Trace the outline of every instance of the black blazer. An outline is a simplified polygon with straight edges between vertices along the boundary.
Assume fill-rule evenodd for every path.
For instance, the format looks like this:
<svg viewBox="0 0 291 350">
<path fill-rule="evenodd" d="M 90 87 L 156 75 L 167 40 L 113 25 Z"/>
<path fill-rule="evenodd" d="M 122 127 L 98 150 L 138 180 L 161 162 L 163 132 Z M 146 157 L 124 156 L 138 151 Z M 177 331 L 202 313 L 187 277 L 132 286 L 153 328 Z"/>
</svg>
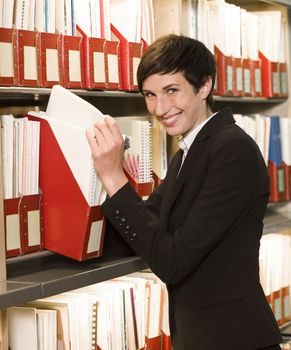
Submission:
<svg viewBox="0 0 291 350">
<path fill-rule="evenodd" d="M 230 109 L 226 108 L 213 117 L 199 132 L 190 149 L 177 178 L 183 151 L 178 151 L 171 163 L 165 180 L 144 203 L 128 183 L 103 204 L 102 208 L 111 223 L 127 243 L 167 285 L 169 294 L 170 324 L 174 350 L 253 350 L 279 343 L 281 339 L 277 325 L 259 282 L 258 254 L 263 226 L 263 219 L 269 196 L 269 179 L 265 163 L 255 142 L 235 123 Z M 119 244 L 118 236 L 111 233 L 111 246 Z"/>
</svg>

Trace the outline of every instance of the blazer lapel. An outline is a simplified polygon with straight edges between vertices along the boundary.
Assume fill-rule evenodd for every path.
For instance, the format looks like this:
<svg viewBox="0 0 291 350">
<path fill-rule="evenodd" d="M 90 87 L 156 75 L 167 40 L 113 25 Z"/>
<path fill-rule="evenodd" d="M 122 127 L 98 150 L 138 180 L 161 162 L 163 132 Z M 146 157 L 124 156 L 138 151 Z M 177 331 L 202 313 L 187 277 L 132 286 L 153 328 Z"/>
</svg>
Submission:
<svg viewBox="0 0 291 350">
<path fill-rule="evenodd" d="M 192 170 L 195 165 L 195 160 L 199 158 L 200 150 L 200 146 L 202 146 L 204 141 L 213 134 L 217 132 L 220 128 L 224 127 L 228 124 L 231 124 L 235 122 L 230 108 L 226 107 L 214 116 L 200 131 L 194 141 L 189 150 L 186 158 L 181 169 L 178 178 L 177 176 L 180 166 L 175 171 L 170 174 L 169 183 L 169 190 L 167 196 L 168 207 L 167 214 L 169 213 L 176 199 L 181 191 L 184 184 L 188 177 L 192 175 Z"/>
<path fill-rule="evenodd" d="M 176 187 L 177 179 L 177 175 L 179 171 L 181 164 L 183 153 L 181 149 L 177 151 L 170 164 L 170 166 L 168 170 L 166 179 L 165 179 L 167 190 L 164 195 L 163 198 L 163 203 L 165 204 L 164 208 L 165 212 L 164 213 L 165 215 L 168 211 L 169 204 L 171 200 L 172 194 Z"/>
</svg>

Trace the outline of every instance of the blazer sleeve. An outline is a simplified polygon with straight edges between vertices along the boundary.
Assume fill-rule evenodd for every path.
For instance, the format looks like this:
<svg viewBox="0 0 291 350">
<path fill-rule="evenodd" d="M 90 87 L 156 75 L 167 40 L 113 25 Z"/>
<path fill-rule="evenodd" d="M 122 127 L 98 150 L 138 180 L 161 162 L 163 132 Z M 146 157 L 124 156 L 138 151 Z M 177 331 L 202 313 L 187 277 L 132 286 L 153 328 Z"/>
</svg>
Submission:
<svg viewBox="0 0 291 350">
<path fill-rule="evenodd" d="M 104 212 L 118 231 L 133 249 L 165 283 L 175 284 L 196 269 L 199 264 L 232 230 L 255 202 L 259 196 L 258 191 L 266 181 L 263 177 L 262 166 L 258 151 L 248 138 L 233 138 L 214 147 L 207 159 L 208 166 L 205 178 L 197 196 L 193 200 L 189 208 L 182 224 L 172 232 L 163 231 L 157 212 L 141 200 L 128 183 L 104 203 L 102 207 Z M 190 180 L 188 186 L 192 186 Z"/>
<path fill-rule="evenodd" d="M 131 256 L 135 255 L 135 251 L 131 247 L 124 237 L 120 235 L 118 231 L 122 225 L 118 225 L 117 230 L 111 222 L 109 217 L 106 224 L 106 232 L 104 241 L 103 254 L 104 256 L 119 257 Z M 155 189 L 153 193 L 149 196 L 148 200 L 144 204 L 148 211 L 152 212 L 152 214 L 158 217 L 160 215 L 161 197 L 162 190 L 164 185 L 162 184 L 157 188 Z"/>
</svg>

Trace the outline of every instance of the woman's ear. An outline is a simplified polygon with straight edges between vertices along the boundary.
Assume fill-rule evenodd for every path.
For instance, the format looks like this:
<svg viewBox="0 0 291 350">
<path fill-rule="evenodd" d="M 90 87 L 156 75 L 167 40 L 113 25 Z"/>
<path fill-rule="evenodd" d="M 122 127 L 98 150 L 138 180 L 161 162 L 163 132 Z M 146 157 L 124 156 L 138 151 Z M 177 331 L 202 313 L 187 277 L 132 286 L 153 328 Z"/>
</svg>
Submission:
<svg viewBox="0 0 291 350">
<path fill-rule="evenodd" d="M 203 99 L 206 99 L 208 96 L 211 90 L 212 86 L 212 78 L 209 76 L 207 80 L 205 81 L 200 90 L 201 91 L 201 95 Z"/>
</svg>

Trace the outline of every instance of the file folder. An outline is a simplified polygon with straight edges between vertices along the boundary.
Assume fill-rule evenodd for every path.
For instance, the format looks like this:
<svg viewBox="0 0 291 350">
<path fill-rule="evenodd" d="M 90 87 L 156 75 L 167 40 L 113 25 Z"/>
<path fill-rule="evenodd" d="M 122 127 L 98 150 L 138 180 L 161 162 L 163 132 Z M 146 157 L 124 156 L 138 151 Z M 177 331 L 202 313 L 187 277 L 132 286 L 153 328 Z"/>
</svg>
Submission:
<svg viewBox="0 0 291 350">
<path fill-rule="evenodd" d="M 14 63 L 17 65 L 18 73 L 18 85 L 21 86 L 34 87 L 38 87 L 39 83 L 37 63 L 37 32 L 25 30 L 17 30 L 17 42 L 15 46 L 17 59 Z"/>
<path fill-rule="evenodd" d="M 85 260 L 89 258 L 97 257 L 102 255 L 103 245 L 105 230 L 105 219 L 101 211 L 99 206 L 90 207 L 82 193 L 64 156 L 56 138 L 48 122 L 43 119 L 27 115 L 31 120 L 40 120 L 40 186 L 43 196 L 43 204 L 44 248 L 57 253 L 79 261 Z"/>
<path fill-rule="evenodd" d="M 217 91 L 219 96 L 233 96 L 234 94 L 233 90 L 234 88 L 233 82 L 234 82 L 233 68 L 233 64 L 232 57 L 228 56 L 225 56 L 216 46 L 215 49 L 215 54 L 217 62 Z"/>
<path fill-rule="evenodd" d="M 77 30 L 81 35 L 83 39 L 83 44 L 84 60 L 83 58 L 84 66 L 84 84 L 85 88 L 90 89 L 105 89 L 108 82 L 108 65 L 106 47 L 106 40 L 102 38 L 98 38 L 88 37 L 82 29 L 77 25 Z"/>
<path fill-rule="evenodd" d="M 284 175 L 284 170 L 282 158 L 281 140 L 280 127 L 280 120 L 278 116 L 271 116 L 270 134 L 269 151 L 269 159 L 268 166 L 270 178 L 270 201 L 273 202 L 283 201 L 286 200 L 286 192 Z"/>
<path fill-rule="evenodd" d="M 0 55 L 1 59 L 0 74 L 0 86 L 18 86 L 18 79 L 17 60 L 17 50 L 16 46 L 17 42 L 17 30 L 13 29 L 5 28 L 0 28 Z"/>
<path fill-rule="evenodd" d="M 85 88 L 84 79 L 84 51 L 83 46 L 82 37 L 64 35 L 60 38 L 62 38 L 62 60 L 63 68 L 62 66 L 63 76 L 63 86 L 67 88 Z"/>
<path fill-rule="evenodd" d="M 269 60 L 260 52 L 259 53 L 259 57 L 261 61 L 262 77 L 262 96 L 265 97 L 269 98 L 280 97 L 280 83 L 279 70 L 279 66 L 278 62 L 273 62 Z"/>
<path fill-rule="evenodd" d="M 54 85 L 62 84 L 63 75 L 62 66 L 62 35 L 58 34 L 39 32 L 37 36 L 37 50 L 38 56 L 37 55 L 38 72 L 38 85 L 42 87 L 50 88 Z"/>
<path fill-rule="evenodd" d="M 112 32 L 120 42 L 120 48 L 121 70 L 121 86 L 122 90 L 131 91 L 133 90 L 138 91 L 137 79 L 136 75 L 138 66 L 143 52 L 143 46 L 142 42 L 140 43 L 132 42 L 128 42 L 120 32 L 111 24 L 111 30 Z"/>
<path fill-rule="evenodd" d="M 43 225 L 42 220 L 42 214 L 41 195 L 29 195 L 21 197 L 8 199 L 4 200 L 5 231 L 6 235 L 6 257 L 11 257 L 21 255 L 32 252 L 41 250 L 43 241 L 42 232 Z"/>
</svg>

